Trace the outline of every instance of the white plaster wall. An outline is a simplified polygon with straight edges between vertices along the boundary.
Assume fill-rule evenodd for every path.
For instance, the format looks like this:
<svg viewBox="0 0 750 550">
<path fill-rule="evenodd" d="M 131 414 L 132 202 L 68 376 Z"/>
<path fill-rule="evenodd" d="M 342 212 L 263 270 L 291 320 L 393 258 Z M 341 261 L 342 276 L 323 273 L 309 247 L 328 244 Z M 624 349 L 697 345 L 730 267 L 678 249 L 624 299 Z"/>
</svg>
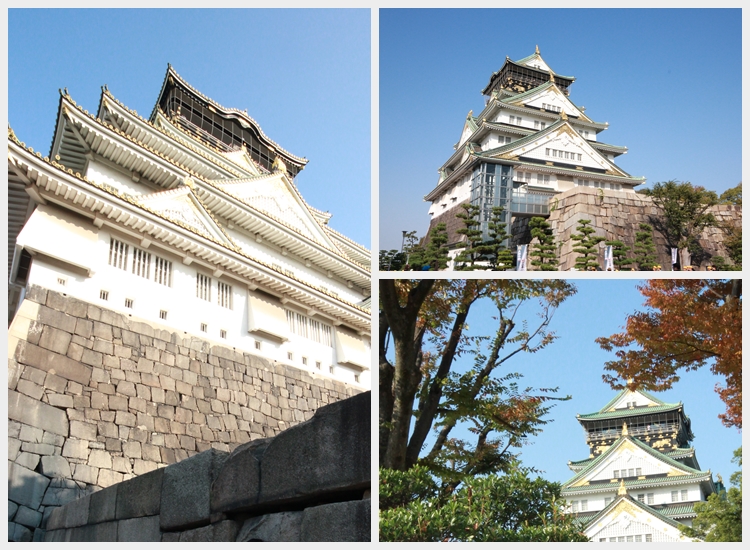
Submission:
<svg viewBox="0 0 750 550">
<path fill-rule="evenodd" d="M 110 234 L 100 230 L 96 246 L 94 274 L 89 277 L 38 256 L 33 260 L 27 284 L 42 286 L 148 322 L 193 335 L 227 346 L 233 346 L 244 351 L 258 354 L 282 363 L 289 364 L 354 384 L 354 377 L 360 370 L 337 364 L 335 347 L 322 346 L 314 341 L 291 334 L 287 342 L 281 343 L 276 340 L 248 333 L 247 290 L 243 283 L 226 276 L 216 279 L 210 271 L 195 265 L 185 266 L 179 258 L 153 246 L 148 250 L 152 255 L 152 274 L 155 255 L 172 262 L 172 286 L 168 287 L 138 276 L 132 273 L 133 242 L 121 239 L 129 245 L 129 259 L 127 271 L 108 265 Z M 211 302 L 196 297 L 196 275 L 198 271 L 211 278 Z M 231 310 L 217 304 L 218 280 L 231 285 L 233 297 Z M 359 386 L 370 388 L 369 370 L 360 375 Z M 133 300 L 133 308 L 125 308 L 126 297 Z M 100 290 L 108 291 L 108 300 L 103 300 L 100 296 Z M 160 310 L 167 310 L 167 320 L 160 319 Z M 307 367 L 302 366 L 301 359 L 304 355 L 309 358 Z M 369 350 L 369 335 L 361 337 Z M 312 317 L 331 326 L 329 319 Z M 201 332 L 201 323 L 207 323 L 207 332 Z M 226 339 L 220 336 L 221 329 L 226 330 Z M 288 360 L 288 351 L 293 352 L 293 361 Z M 316 369 L 316 362 L 321 362 L 321 370 Z M 335 368 L 333 374 L 328 370 L 331 365 Z M 64 286 L 59 281 L 60 277 L 65 280 Z M 260 351 L 256 347 L 256 342 L 260 342 Z"/>
<path fill-rule="evenodd" d="M 143 184 L 135 182 L 123 173 L 112 168 L 107 165 L 96 160 L 89 160 L 86 172 L 86 177 L 90 180 L 108 185 L 124 193 L 138 196 L 154 192 L 155 191 Z"/>
</svg>

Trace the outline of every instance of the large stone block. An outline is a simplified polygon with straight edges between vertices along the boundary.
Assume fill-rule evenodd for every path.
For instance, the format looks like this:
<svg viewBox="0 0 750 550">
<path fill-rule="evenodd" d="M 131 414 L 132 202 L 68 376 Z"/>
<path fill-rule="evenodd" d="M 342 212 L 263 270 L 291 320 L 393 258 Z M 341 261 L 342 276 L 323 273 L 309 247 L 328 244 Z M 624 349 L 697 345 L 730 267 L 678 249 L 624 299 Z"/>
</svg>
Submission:
<svg viewBox="0 0 750 550">
<path fill-rule="evenodd" d="M 207 526 L 189 530 L 179 533 L 179 542 L 234 542 L 237 536 L 239 529 L 239 524 L 231 520 L 225 520 Z"/>
<path fill-rule="evenodd" d="M 91 367 L 84 365 L 65 356 L 35 345 L 27 341 L 24 345 L 19 345 L 17 352 L 17 359 L 19 363 L 26 364 L 44 371 L 53 373 L 68 380 L 72 380 L 85 386 L 89 383 L 91 376 Z"/>
<path fill-rule="evenodd" d="M 320 408 L 309 421 L 291 428 L 278 435 L 268 447 L 261 460 L 261 491 L 259 502 L 291 502 L 304 500 L 320 494 L 357 489 L 370 489 L 370 391 L 345 400 Z"/>
<path fill-rule="evenodd" d="M 246 520 L 243 524 L 237 537 L 237 542 L 299 542 L 300 540 L 303 517 L 303 512 L 294 511 L 292 512 L 283 512 L 254 517 Z"/>
<path fill-rule="evenodd" d="M 159 516 L 150 516 L 148 517 L 142 517 L 119 520 L 117 530 L 117 542 L 161 542 L 161 532 L 159 528 Z"/>
<path fill-rule="evenodd" d="M 259 439 L 240 446 L 229 455 L 226 460 L 211 488 L 211 513 L 249 508 L 257 504 L 260 488 L 260 461 L 263 454 L 270 443 L 271 439 Z"/>
<path fill-rule="evenodd" d="M 14 518 L 14 522 L 31 528 L 35 528 L 39 526 L 42 518 L 42 514 L 25 506 L 20 506 Z"/>
<path fill-rule="evenodd" d="M 50 456 L 43 456 L 41 459 L 41 472 L 46 476 L 50 478 L 60 478 L 69 479 L 71 476 L 71 469 L 67 460 L 63 457 L 59 455 L 52 455 Z"/>
<path fill-rule="evenodd" d="M 12 390 L 8 390 L 8 418 L 40 429 L 64 436 L 68 437 L 68 420 L 65 411 L 55 408 Z"/>
<path fill-rule="evenodd" d="M 33 510 L 37 510 L 41 504 L 45 492 L 50 482 L 48 478 L 38 473 L 11 462 L 10 461 L 8 469 L 8 499 L 20 505 L 24 505 Z"/>
<path fill-rule="evenodd" d="M 364 500 L 349 501 L 318 506 L 304 509 L 303 515 L 300 540 L 304 542 L 318 541 L 323 542 L 331 541 L 346 542 L 363 542 L 371 540 L 371 502 L 369 498 Z"/>
<path fill-rule="evenodd" d="M 218 475 L 219 471 L 227 457 L 226 453 L 211 449 L 165 468 L 162 488 L 161 517 L 161 529 L 165 531 L 191 528 L 208 524 L 210 516 L 210 496 L 211 486 Z"/>
<path fill-rule="evenodd" d="M 134 478 L 117 485 L 116 519 L 124 519 L 159 515 L 161 506 L 161 495 L 163 484 L 164 469 L 159 469 Z"/>
<path fill-rule="evenodd" d="M 116 516 L 116 509 L 118 486 L 112 486 L 93 493 L 90 497 L 90 502 L 88 523 L 91 524 L 101 523 L 115 520 Z"/>
</svg>

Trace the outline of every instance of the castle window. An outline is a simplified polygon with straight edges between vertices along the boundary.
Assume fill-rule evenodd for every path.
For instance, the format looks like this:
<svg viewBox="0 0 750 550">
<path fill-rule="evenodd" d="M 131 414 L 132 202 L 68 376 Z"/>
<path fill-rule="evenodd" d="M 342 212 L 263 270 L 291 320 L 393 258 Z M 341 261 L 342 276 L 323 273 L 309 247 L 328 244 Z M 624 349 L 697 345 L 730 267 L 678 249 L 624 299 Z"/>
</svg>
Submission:
<svg viewBox="0 0 750 550">
<path fill-rule="evenodd" d="M 167 311 L 165 310 L 160 310 L 160 314 L 159 315 L 160 319 L 165 320 L 167 319 Z"/>
<path fill-rule="evenodd" d="M 634 542 L 642 542 L 642 535 L 634 535 Z"/>
<path fill-rule="evenodd" d="M 360 381 L 360 375 L 358 374 L 354 374 L 354 381 L 357 383 L 361 382 Z"/>
<path fill-rule="evenodd" d="M 210 301 L 211 278 L 198 272 L 196 280 L 196 296 L 201 299 L 208 301 Z"/>
<path fill-rule="evenodd" d="M 636 476 L 641 476 L 642 474 L 642 468 L 636 468 Z"/>
<path fill-rule="evenodd" d="M 155 256 L 154 261 L 154 281 L 165 286 L 171 287 L 172 262 Z"/>
<path fill-rule="evenodd" d="M 612 501 L 612 497 L 605 497 L 604 501 L 605 507 L 609 505 Z"/>
<path fill-rule="evenodd" d="M 652 542 L 652 534 L 645 534 L 645 542 Z"/>
<path fill-rule="evenodd" d="M 218 282 L 218 302 L 220 306 L 228 309 L 232 309 L 232 287 L 229 285 L 222 282 Z"/>
<path fill-rule="evenodd" d="M 647 504 L 651 505 L 654 504 L 654 493 L 648 493 L 647 496 Z"/>
<path fill-rule="evenodd" d="M 227 331 L 225 329 L 221 329 L 220 332 L 220 337 L 224 339 L 228 338 L 227 337 Z"/>
<path fill-rule="evenodd" d="M 539 129 L 539 121 L 534 121 L 534 127 L 535 129 Z"/>
<path fill-rule="evenodd" d="M 57 280 L 58 284 L 61 286 L 66 286 L 68 280 L 62 277 L 58 277 Z"/>
<path fill-rule="evenodd" d="M 586 500 L 581 500 L 581 511 L 587 511 L 588 509 L 588 501 Z"/>
<path fill-rule="evenodd" d="M 619 475 L 620 471 L 618 470 L 614 470 L 613 473 L 613 478 L 615 479 L 619 478 Z"/>
<path fill-rule="evenodd" d="M 110 241 L 109 260 L 109 264 L 115 267 L 123 270 L 127 270 L 127 265 L 128 245 L 118 240 L 112 238 Z"/>
<path fill-rule="evenodd" d="M 674 502 L 678 502 L 678 491 L 671 491 L 671 501 Z"/>
<path fill-rule="evenodd" d="M 128 308 L 133 308 L 133 299 L 129 298 L 126 298 L 125 301 L 125 307 Z"/>
<path fill-rule="evenodd" d="M 316 369 L 320 370 L 321 368 L 321 363 L 320 361 L 316 361 Z"/>
<path fill-rule="evenodd" d="M 261 350 L 261 342 L 259 341 L 255 341 L 255 349 L 257 350 Z"/>
<path fill-rule="evenodd" d="M 688 500 L 688 492 L 686 489 L 682 489 L 684 490 L 681 490 L 681 500 L 684 501 Z"/>
<path fill-rule="evenodd" d="M 634 469 L 630 468 L 632 469 L 628 469 L 628 477 L 634 477 L 635 474 Z"/>
<path fill-rule="evenodd" d="M 333 343 L 331 327 L 328 325 L 299 313 L 287 309 L 286 314 L 289 327 L 292 333 L 314 341 L 332 348 Z"/>
<path fill-rule="evenodd" d="M 511 124 L 515 124 L 515 118 L 514 116 L 510 116 L 509 119 L 509 123 Z"/>
<path fill-rule="evenodd" d="M 150 277 L 151 254 L 138 248 L 134 248 L 134 252 L 132 270 L 133 274 L 149 279 Z"/>
<path fill-rule="evenodd" d="M 105 290 L 100 290 L 100 299 L 105 301 L 108 300 L 109 293 Z"/>
<path fill-rule="evenodd" d="M 208 325 L 206 324 L 208 323 L 201 323 L 200 326 L 200 330 L 203 332 L 207 332 Z"/>
<path fill-rule="evenodd" d="M 331 366 L 329 366 L 329 371 L 332 375 L 334 372 L 334 368 L 331 364 Z"/>
<path fill-rule="evenodd" d="M 572 500 L 571 505 L 572 512 L 577 512 L 578 510 L 578 501 L 573 501 Z"/>
<path fill-rule="evenodd" d="M 543 130 L 546 128 L 546 123 L 544 122 L 540 122 L 540 129 Z"/>
<path fill-rule="evenodd" d="M 307 357 L 302 357 L 302 364 L 306 366 L 308 362 L 308 361 Z"/>
<path fill-rule="evenodd" d="M 642 503 L 645 503 L 645 495 L 643 494 L 638 494 L 637 496 L 637 500 Z"/>
</svg>

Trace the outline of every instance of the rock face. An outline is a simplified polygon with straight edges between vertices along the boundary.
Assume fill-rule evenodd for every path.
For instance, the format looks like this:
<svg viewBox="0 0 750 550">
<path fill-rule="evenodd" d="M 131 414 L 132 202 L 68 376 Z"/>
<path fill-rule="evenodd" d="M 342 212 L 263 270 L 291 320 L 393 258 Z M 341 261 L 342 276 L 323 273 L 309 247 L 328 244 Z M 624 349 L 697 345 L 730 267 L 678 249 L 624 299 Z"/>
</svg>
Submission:
<svg viewBox="0 0 750 550">
<path fill-rule="evenodd" d="M 39 287 L 31 287 L 12 323 L 8 334 L 9 536 L 12 540 L 41 540 L 53 508 L 129 479 L 158 470 L 212 449 L 225 454 L 248 442 L 263 441 L 312 418 L 316 409 L 357 394 L 359 389 L 260 357 L 166 330 Z M 150 533 L 154 525 L 130 522 L 133 533 Z M 104 527 L 91 530 L 90 536 L 99 536 Z"/>
<path fill-rule="evenodd" d="M 228 453 L 212 449 L 166 467 L 117 484 L 55 509 L 48 517 L 45 541 L 179 541 L 208 542 L 249 541 L 369 541 L 371 536 L 370 477 L 370 396 L 369 392 L 320 408 L 312 418 L 272 438 L 249 442 Z"/>
</svg>

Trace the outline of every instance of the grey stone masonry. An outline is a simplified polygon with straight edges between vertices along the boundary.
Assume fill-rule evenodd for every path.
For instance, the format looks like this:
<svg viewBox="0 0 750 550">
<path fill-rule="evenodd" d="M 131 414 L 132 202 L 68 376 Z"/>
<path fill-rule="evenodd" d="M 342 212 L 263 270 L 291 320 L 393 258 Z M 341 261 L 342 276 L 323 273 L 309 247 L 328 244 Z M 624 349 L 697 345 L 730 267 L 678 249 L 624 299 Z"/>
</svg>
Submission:
<svg viewBox="0 0 750 550">
<path fill-rule="evenodd" d="M 147 538 L 184 520 L 186 513 L 177 521 L 170 510 L 161 511 L 153 499 L 135 502 L 125 498 L 129 489 L 141 496 L 147 488 L 166 487 L 180 498 L 191 498 L 165 467 L 179 464 L 185 471 L 174 470 L 178 480 L 196 474 L 186 471 L 210 455 L 224 461 L 232 451 L 250 443 L 264 445 L 272 438 L 312 418 L 317 410 L 362 392 L 357 388 L 268 359 L 176 332 L 37 286 L 31 286 L 10 325 L 8 336 L 8 394 L 9 540 L 40 540 L 52 531 L 63 540 L 123 540 L 131 532 Z M 82 497 L 92 497 L 92 515 L 96 522 L 74 535 L 48 526 L 54 508 Z M 201 503 L 190 501 L 193 526 L 206 526 L 210 516 L 207 497 Z M 133 479 L 142 475 L 147 486 L 127 485 L 116 502 L 105 489 Z M 216 476 L 208 473 L 193 489 L 207 495 Z M 211 532 L 228 532 L 227 525 Z"/>
<path fill-rule="evenodd" d="M 653 236 L 658 263 L 665 272 L 671 269 L 671 252 L 665 238 L 656 227 L 662 214 L 649 197 L 637 193 L 578 187 L 557 195 L 551 204 L 549 220 L 560 252 L 558 257 L 560 270 L 570 270 L 574 265 L 578 254 L 571 249 L 578 244 L 570 236 L 576 234 L 579 220 L 588 219 L 592 221 L 591 226 L 596 230 L 594 235 L 610 240 L 620 240 L 631 251 L 641 222 L 654 226 Z M 699 243 L 704 252 L 703 258 L 693 258 L 693 264 L 704 270 L 714 255 L 729 259 L 723 244 L 724 235 L 719 227 L 711 227 L 704 230 L 699 239 Z M 729 205 L 717 205 L 710 209 L 720 224 L 741 224 L 742 215 L 741 206 Z M 529 219 L 522 219 L 513 229 L 517 242 L 528 243 L 531 238 L 525 226 Z M 605 267 L 603 262 L 605 243 L 599 245 L 600 266 Z"/>
<path fill-rule="evenodd" d="M 166 542 L 291 541 L 369 541 L 371 536 L 370 469 L 370 392 L 320 408 L 311 419 L 275 437 L 242 445 L 230 453 L 212 449 L 144 475 L 119 483 L 53 510 L 46 523 L 45 541 L 162 541 Z M 270 478 L 273 488 L 265 488 L 265 477 Z"/>
</svg>

